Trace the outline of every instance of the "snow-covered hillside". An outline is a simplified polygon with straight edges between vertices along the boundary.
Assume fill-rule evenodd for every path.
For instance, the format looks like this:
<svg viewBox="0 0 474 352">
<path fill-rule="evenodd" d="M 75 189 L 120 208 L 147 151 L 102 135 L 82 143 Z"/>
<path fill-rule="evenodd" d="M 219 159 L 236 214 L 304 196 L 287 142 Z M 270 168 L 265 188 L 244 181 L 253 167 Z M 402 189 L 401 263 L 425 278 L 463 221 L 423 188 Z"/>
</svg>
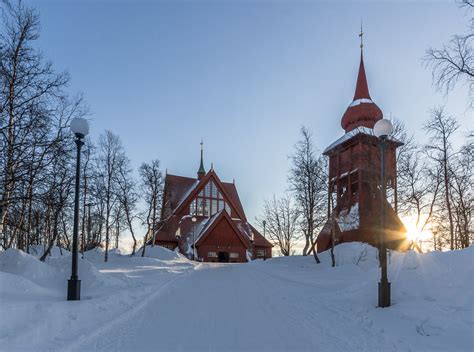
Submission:
<svg viewBox="0 0 474 352">
<path fill-rule="evenodd" d="M 66 283 L 70 273 L 70 254 L 56 249 L 44 264 L 34 256 L 15 250 L 0 253 L 0 351 L 287 351 L 473 351 L 473 263 L 474 249 L 441 253 L 418 254 L 414 253 L 392 253 L 389 265 L 389 279 L 392 283 L 392 307 L 383 309 L 376 308 L 379 273 L 376 250 L 370 246 L 353 243 L 336 247 L 337 267 L 331 268 L 329 254 L 323 252 L 321 265 L 316 265 L 313 258 L 299 256 L 240 264 L 200 264 L 191 262 L 179 255 L 163 248 L 147 248 L 147 257 L 131 257 L 112 252 L 107 263 L 103 263 L 103 252 L 97 251 L 86 252 L 86 260 L 80 260 L 79 274 L 82 281 L 82 301 L 66 302 Z M 38 257 L 42 253 L 39 247 L 35 253 Z"/>
</svg>

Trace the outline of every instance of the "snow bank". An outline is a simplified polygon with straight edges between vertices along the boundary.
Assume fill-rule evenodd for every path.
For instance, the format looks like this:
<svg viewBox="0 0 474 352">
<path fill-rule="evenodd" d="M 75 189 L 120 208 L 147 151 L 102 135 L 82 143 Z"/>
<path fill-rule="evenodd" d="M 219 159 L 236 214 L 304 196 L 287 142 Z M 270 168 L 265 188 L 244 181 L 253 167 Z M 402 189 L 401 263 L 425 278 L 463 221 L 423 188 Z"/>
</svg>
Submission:
<svg viewBox="0 0 474 352">
<path fill-rule="evenodd" d="M 13 287 L 18 287 L 22 293 L 28 290 L 42 295 L 45 294 L 56 296 L 65 296 L 67 280 L 71 277 L 71 255 L 47 257 L 46 261 L 42 262 L 34 256 L 16 249 L 9 249 L 0 253 L 0 261 L 1 285 L 5 290 L 5 286 L 11 286 L 6 290 L 1 291 L 14 293 Z M 82 286 L 86 294 L 90 293 L 94 290 L 104 287 L 116 287 L 121 285 L 120 281 L 113 277 L 108 276 L 102 273 L 90 262 L 79 258 L 79 276 L 82 281 Z M 47 290 L 38 290 L 37 286 Z M 60 252 L 53 251 L 55 254 Z M 6 273 L 11 275 L 3 275 Z"/>
<path fill-rule="evenodd" d="M 70 256 L 71 254 L 67 249 L 61 248 L 57 246 L 53 246 L 51 249 L 48 257 L 53 257 Z M 29 254 L 33 255 L 39 258 L 43 255 L 46 249 L 43 245 L 34 245 L 29 247 Z"/>
<path fill-rule="evenodd" d="M 363 269 L 367 269 L 378 265 L 378 249 L 365 243 L 358 242 L 342 243 L 334 247 L 334 254 L 337 267 L 346 266 L 357 266 Z M 313 254 L 306 256 L 298 255 L 287 257 L 275 257 L 266 261 L 260 260 L 250 262 L 249 264 L 258 265 L 272 263 L 272 264 L 288 266 L 289 265 L 307 266 L 314 267 L 315 260 Z M 320 270 L 331 267 L 331 261 L 330 250 L 328 250 L 317 254 L 321 262 L 315 269 Z"/>
<path fill-rule="evenodd" d="M 28 280 L 41 286 L 50 287 L 52 285 L 56 286 L 58 279 L 59 279 L 57 271 L 49 265 L 40 261 L 39 259 L 22 251 L 15 249 L 9 249 L 3 252 L 0 252 L 0 272 L 8 273 L 22 278 Z"/>
<path fill-rule="evenodd" d="M 170 250 L 161 246 L 156 245 L 154 246 L 147 246 L 145 249 L 145 257 L 158 259 L 161 260 L 175 260 L 179 259 L 184 258 L 180 253 L 173 251 Z M 142 251 L 141 247 L 135 254 L 136 257 L 141 256 Z"/>
</svg>

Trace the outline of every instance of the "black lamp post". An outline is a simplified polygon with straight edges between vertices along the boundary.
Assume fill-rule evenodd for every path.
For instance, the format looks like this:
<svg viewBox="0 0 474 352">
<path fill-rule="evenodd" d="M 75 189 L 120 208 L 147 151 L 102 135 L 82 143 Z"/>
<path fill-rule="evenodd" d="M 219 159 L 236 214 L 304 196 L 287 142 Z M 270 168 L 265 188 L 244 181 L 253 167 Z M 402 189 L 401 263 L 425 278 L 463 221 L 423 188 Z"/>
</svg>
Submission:
<svg viewBox="0 0 474 352">
<path fill-rule="evenodd" d="M 389 136 L 393 130 L 392 124 L 389 120 L 381 119 L 374 125 L 374 135 L 379 138 L 380 142 L 379 144 L 381 153 L 381 173 L 380 177 L 381 183 L 381 198 L 380 245 L 381 276 L 381 279 L 378 285 L 378 307 L 389 307 L 391 304 L 390 290 L 391 286 L 387 276 L 387 252 L 385 236 L 385 210 L 386 192 L 385 169 L 385 158 L 387 141 Z"/>
<path fill-rule="evenodd" d="M 72 255 L 72 264 L 71 277 L 68 281 L 68 285 L 67 300 L 80 300 L 80 294 L 81 282 L 78 277 L 78 238 L 79 216 L 79 202 L 80 180 L 80 164 L 81 148 L 84 143 L 83 140 L 90 130 L 87 121 L 82 118 L 74 118 L 71 122 L 70 126 L 71 130 L 75 135 L 75 141 L 77 148 L 76 168 L 75 187 L 74 217 L 73 230 Z"/>
<path fill-rule="evenodd" d="M 197 218 L 193 216 L 192 218 L 193 228 L 193 245 L 192 247 L 193 251 L 192 255 L 192 259 L 195 260 L 195 224 L 197 220 Z"/>
</svg>

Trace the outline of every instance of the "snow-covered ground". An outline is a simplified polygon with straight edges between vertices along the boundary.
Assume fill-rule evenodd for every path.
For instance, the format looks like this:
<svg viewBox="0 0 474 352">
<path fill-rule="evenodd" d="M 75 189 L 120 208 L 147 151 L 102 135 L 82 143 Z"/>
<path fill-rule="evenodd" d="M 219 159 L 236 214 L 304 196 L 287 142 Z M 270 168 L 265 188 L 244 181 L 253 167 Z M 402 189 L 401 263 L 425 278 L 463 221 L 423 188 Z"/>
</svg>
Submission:
<svg viewBox="0 0 474 352">
<path fill-rule="evenodd" d="M 376 307 L 379 275 L 376 250 L 370 246 L 353 243 L 336 247 L 337 267 L 331 268 L 329 254 L 323 252 L 321 265 L 316 265 L 313 258 L 299 256 L 240 264 L 217 264 L 193 263 L 175 253 L 159 247 L 147 248 L 147 257 L 130 257 L 111 251 L 108 264 L 103 262 L 103 252 L 96 251 L 86 252 L 86 260 L 80 260 L 79 274 L 82 281 L 82 301 L 66 302 L 66 281 L 70 274 L 70 255 L 55 249 L 45 264 L 33 257 L 15 249 L 0 253 L 0 351 L 331 351 L 472 351 L 474 347 L 473 328 L 473 264 L 474 248 L 454 252 L 420 254 L 412 253 L 392 253 L 389 266 L 389 278 L 392 283 L 392 307 L 383 309 Z"/>
</svg>

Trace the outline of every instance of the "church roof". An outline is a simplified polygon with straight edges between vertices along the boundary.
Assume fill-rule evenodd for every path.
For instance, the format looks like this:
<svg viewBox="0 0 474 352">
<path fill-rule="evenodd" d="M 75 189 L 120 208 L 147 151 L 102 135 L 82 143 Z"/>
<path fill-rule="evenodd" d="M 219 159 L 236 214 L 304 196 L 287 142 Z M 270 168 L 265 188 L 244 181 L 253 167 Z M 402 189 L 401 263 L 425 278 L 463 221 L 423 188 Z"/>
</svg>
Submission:
<svg viewBox="0 0 474 352">
<path fill-rule="evenodd" d="M 212 168 L 201 180 L 193 178 L 167 174 L 165 180 L 165 203 L 168 203 L 172 211 L 176 210 L 184 204 L 191 194 L 196 192 L 198 188 L 207 183 L 207 182 L 212 176 L 222 187 L 223 192 L 237 213 L 241 215 L 245 220 L 245 213 L 236 188 L 235 184 L 220 181 L 220 180 Z"/>
<path fill-rule="evenodd" d="M 355 92 L 353 100 L 342 117 L 341 125 L 347 133 L 348 132 L 358 127 L 366 127 L 372 129 L 377 120 L 382 119 L 382 111 L 372 100 L 370 96 L 365 70 L 362 50 L 361 52 L 360 63 Z"/>
</svg>

